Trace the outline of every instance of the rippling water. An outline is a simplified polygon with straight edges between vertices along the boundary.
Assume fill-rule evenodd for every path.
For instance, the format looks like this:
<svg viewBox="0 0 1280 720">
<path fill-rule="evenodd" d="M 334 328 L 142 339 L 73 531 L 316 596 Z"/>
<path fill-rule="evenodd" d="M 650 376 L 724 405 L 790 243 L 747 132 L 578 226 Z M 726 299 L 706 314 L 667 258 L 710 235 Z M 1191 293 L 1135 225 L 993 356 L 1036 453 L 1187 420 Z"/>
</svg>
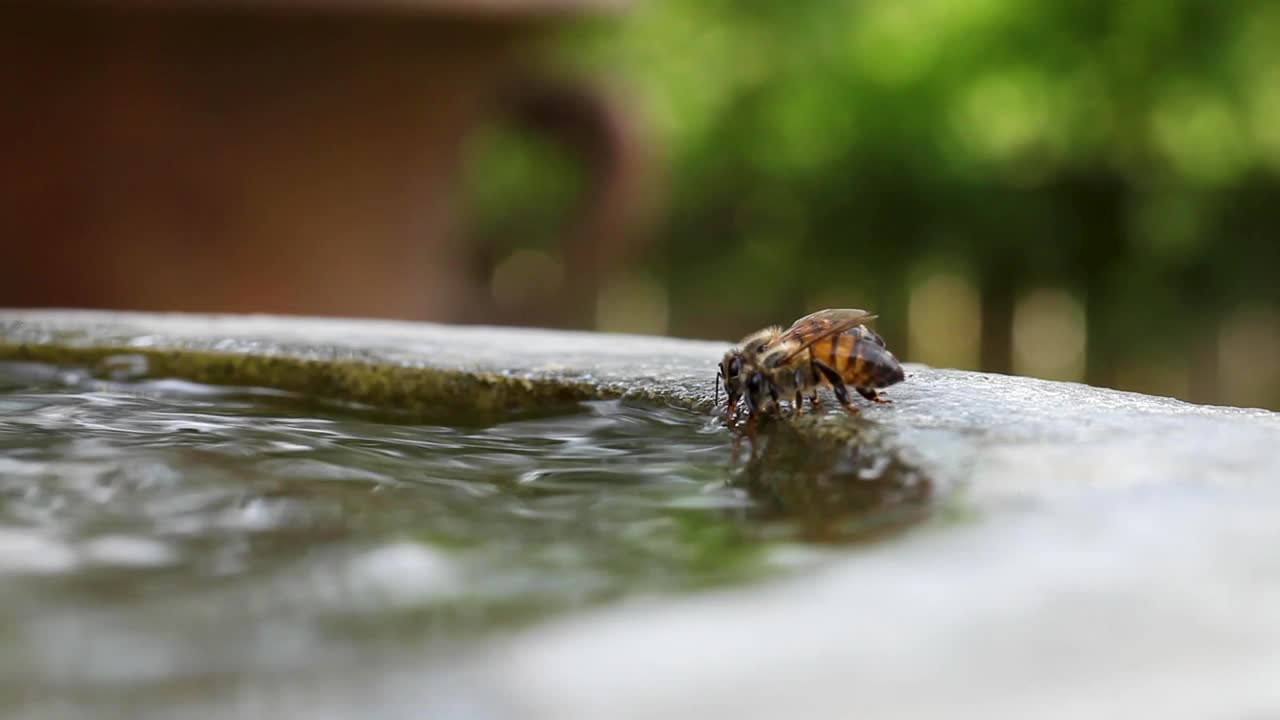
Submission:
<svg viewBox="0 0 1280 720">
<path fill-rule="evenodd" d="M 300 668 L 354 661 L 384 648 L 412 643 L 440 648 L 538 617 L 626 596 L 682 591 L 753 578 L 809 556 L 793 543 L 862 528 L 859 510 L 921 497 L 916 483 L 903 483 L 888 495 L 875 489 L 886 468 L 854 457 L 775 459 L 768 467 L 815 463 L 816 492 L 786 491 L 757 463 L 740 464 L 726 431 L 713 418 L 684 411 L 590 401 L 568 416 L 516 418 L 491 426 L 423 425 L 373 409 L 324 405 L 273 391 L 207 387 L 169 380 L 100 380 L 79 369 L 0 363 L 0 698 L 64 697 L 118 701 L 252 673 L 295 672 Z M 869 479 L 866 488 L 832 497 L 832 477 Z M 808 512 L 816 505 L 850 512 Z"/>
</svg>

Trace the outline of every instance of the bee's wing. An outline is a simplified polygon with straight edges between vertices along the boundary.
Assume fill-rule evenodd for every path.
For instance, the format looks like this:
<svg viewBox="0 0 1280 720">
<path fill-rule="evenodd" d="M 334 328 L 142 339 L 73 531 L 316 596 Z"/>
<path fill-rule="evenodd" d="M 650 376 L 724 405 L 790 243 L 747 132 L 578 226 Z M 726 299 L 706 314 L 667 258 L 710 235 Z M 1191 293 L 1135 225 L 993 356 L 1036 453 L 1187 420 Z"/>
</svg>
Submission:
<svg viewBox="0 0 1280 720">
<path fill-rule="evenodd" d="M 848 308 L 849 309 L 827 309 L 813 313 L 798 320 L 775 340 L 773 347 L 788 345 L 788 354 L 778 362 L 786 362 L 819 341 L 871 321 L 877 317 L 864 310 Z"/>
</svg>

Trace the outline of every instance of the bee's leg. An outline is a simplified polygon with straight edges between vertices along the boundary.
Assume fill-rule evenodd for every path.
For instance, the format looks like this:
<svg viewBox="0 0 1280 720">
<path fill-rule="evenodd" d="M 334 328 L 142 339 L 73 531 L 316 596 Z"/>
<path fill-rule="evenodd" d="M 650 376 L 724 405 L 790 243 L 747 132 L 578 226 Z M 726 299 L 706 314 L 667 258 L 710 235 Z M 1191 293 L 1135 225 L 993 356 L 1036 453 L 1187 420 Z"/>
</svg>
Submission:
<svg viewBox="0 0 1280 720">
<path fill-rule="evenodd" d="M 857 414 L 860 412 L 851 402 L 845 383 L 837 371 L 820 361 L 815 360 L 814 364 L 832 386 L 835 396 L 845 410 L 852 414 Z"/>
<path fill-rule="evenodd" d="M 868 400 L 874 402 L 882 404 L 890 404 L 893 402 L 882 397 L 875 388 L 857 387 L 856 389 L 858 393 Z"/>
<path fill-rule="evenodd" d="M 726 422 L 731 428 L 737 419 L 735 413 L 737 404 L 736 399 L 730 398 L 727 400 L 726 413 Z"/>
<path fill-rule="evenodd" d="M 770 396 L 772 400 L 772 406 L 773 414 L 777 417 L 782 417 L 782 410 L 779 397 L 776 388 L 771 385 L 770 384 L 769 389 Z"/>
<path fill-rule="evenodd" d="M 818 412 L 821 407 L 821 403 L 817 387 L 822 383 L 823 376 L 812 361 L 810 367 L 814 388 L 813 392 L 809 399 L 811 404 L 811 408 L 813 412 Z"/>
<path fill-rule="evenodd" d="M 797 417 L 803 413 L 804 397 L 802 390 L 805 379 L 804 375 L 805 371 L 803 368 L 797 368 L 793 374 L 793 379 L 795 387 L 795 391 L 793 407 L 793 416 Z M 813 372 L 810 368 L 809 372 Z"/>
</svg>

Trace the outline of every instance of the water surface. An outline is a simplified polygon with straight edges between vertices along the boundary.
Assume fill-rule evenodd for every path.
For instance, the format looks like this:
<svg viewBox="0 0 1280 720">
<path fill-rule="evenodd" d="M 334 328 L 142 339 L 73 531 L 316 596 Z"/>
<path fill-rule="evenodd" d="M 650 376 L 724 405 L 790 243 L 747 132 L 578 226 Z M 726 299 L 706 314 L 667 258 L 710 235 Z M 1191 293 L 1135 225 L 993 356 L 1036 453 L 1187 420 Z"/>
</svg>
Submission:
<svg viewBox="0 0 1280 720">
<path fill-rule="evenodd" d="M 616 401 L 587 402 L 567 415 L 514 417 L 498 424 L 423 425 L 403 416 L 261 389 L 208 387 L 172 380 L 129 379 L 138 370 L 126 359 L 97 372 L 28 364 L 0 364 L 0 696 L 34 704 L 56 696 L 84 702 L 135 703 L 249 676 L 304 673 L 407 647 L 435 653 L 552 615 L 612 601 L 754 581 L 816 561 L 823 554 L 813 542 L 876 534 L 916 517 L 928 496 L 922 483 L 882 459 L 775 443 L 766 462 L 735 445 L 717 418 L 673 408 L 639 407 Z"/>
</svg>

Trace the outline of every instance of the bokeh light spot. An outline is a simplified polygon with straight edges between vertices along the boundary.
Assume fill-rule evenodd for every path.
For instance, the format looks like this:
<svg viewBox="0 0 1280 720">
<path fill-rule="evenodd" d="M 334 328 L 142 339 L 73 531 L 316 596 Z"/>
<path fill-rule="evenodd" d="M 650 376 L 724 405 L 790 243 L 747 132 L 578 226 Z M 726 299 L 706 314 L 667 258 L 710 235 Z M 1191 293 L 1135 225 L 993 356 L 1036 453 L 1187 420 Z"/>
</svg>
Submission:
<svg viewBox="0 0 1280 720">
<path fill-rule="evenodd" d="M 1069 293 L 1060 289 L 1041 288 L 1020 299 L 1015 308 L 1013 323 L 1013 370 L 1019 374 L 1058 380 L 1080 380 L 1084 377 L 1086 341 L 1086 318 L 1083 305 Z"/>
<path fill-rule="evenodd" d="M 912 289 L 908 306 L 909 348 L 911 360 L 941 367 L 979 368 L 979 345 L 981 329 L 981 307 L 978 291 L 965 277 L 956 274 L 940 273 L 930 276 Z"/>
<path fill-rule="evenodd" d="M 1190 180 L 1207 184 L 1220 184 L 1230 181 L 1241 172 L 1247 161 L 1248 149 L 1239 118 L 1223 100 L 1208 92 L 1183 87 L 1169 91 L 1156 105 L 1151 116 L 1153 139 L 1157 148 L 1178 173 Z"/>
<path fill-rule="evenodd" d="M 563 269 L 561 263 L 544 252 L 533 250 L 519 250 L 514 252 L 497 265 L 492 274 L 490 286 L 492 296 L 496 304 L 504 310 L 515 310 L 528 303 L 542 301 L 554 295 L 559 289 L 563 281 Z"/>
<path fill-rule="evenodd" d="M 1046 136 L 1050 109 L 1043 90 L 1046 84 L 1043 79 L 1025 71 L 1008 70 L 990 74 L 977 80 L 963 93 L 955 118 L 960 134 L 975 155 L 993 161 L 1005 161 Z"/>
<path fill-rule="evenodd" d="M 1236 405 L 1261 406 L 1280 389 L 1280 381 L 1272 369 L 1280 366 L 1280 313 L 1271 308 L 1260 307 L 1239 310 L 1228 317 L 1219 334 L 1219 384 L 1224 402 Z"/>
<path fill-rule="evenodd" d="M 657 335 L 662 335 L 667 332 L 669 319 L 669 300 L 666 288 L 659 282 L 650 276 L 636 273 L 619 276 L 606 283 L 599 292 L 596 310 L 596 326 L 599 331 Z"/>
</svg>

